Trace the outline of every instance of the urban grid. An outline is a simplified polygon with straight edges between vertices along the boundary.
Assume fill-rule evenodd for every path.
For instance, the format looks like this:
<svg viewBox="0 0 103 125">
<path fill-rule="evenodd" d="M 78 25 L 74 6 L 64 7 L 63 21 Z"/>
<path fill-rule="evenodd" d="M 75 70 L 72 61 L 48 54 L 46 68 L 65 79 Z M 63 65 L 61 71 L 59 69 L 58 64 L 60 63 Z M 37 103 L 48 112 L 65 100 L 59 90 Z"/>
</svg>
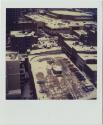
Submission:
<svg viewBox="0 0 103 125">
<path fill-rule="evenodd" d="M 6 69 L 6 99 L 11 100 L 92 100 L 97 99 L 97 9 L 95 8 L 6 8 Z"/>
</svg>

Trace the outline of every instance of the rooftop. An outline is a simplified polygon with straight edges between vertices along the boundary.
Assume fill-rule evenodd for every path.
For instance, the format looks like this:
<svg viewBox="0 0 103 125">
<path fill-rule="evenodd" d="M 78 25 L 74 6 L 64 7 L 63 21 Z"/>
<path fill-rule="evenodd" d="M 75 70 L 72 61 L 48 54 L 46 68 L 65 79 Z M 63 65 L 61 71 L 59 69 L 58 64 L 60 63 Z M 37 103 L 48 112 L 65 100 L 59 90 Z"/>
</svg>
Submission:
<svg viewBox="0 0 103 125">
<path fill-rule="evenodd" d="M 53 47 L 49 49 L 44 49 L 46 48 L 42 49 L 39 49 L 30 51 L 30 54 L 36 54 L 34 55 L 39 54 L 40 54 L 48 52 L 48 53 L 57 51 L 61 51 L 61 47 Z"/>
<path fill-rule="evenodd" d="M 67 40 L 63 41 L 70 47 L 73 48 L 78 52 L 97 52 L 97 47 L 96 46 L 90 47 L 92 46 L 81 45 L 77 44 L 79 45 L 75 45 L 75 43 L 76 41 L 72 41 Z M 77 41 L 77 42 L 78 42 L 79 41 Z"/>
<path fill-rule="evenodd" d="M 84 76 L 83 75 L 80 70 L 76 67 L 66 55 L 62 53 L 62 54 L 43 55 L 38 56 L 34 55 L 29 55 L 29 61 L 31 65 L 32 75 L 33 73 L 34 82 L 38 99 L 77 99 L 88 96 L 91 92 L 87 93 L 83 92 L 82 88 L 79 86 L 81 86 L 80 77 L 78 78 L 75 73 L 75 69 L 79 73 L 81 74 L 81 78 L 83 78 L 82 84 L 86 84 L 88 81 L 93 87 L 93 84 Z M 59 65 L 59 71 L 62 73 L 58 74 L 57 72 L 57 74 L 53 72 L 53 65 L 57 64 Z M 94 89 L 95 91 L 95 86 Z M 57 68 L 56 70 L 58 70 Z"/>
<path fill-rule="evenodd" d="M 82 35 L 87 35 L 87 32 L 84 30 L 74 30 L 74 32 L 75 32 L 81 36 Z"/>
<path fill-rule="evenodd" d="M 60 33 L 60 34 L 63 38 L 73 40 L 77 40 L 79 38 L 77 36 L 69 34 Z"/>
<path fill-rule="evenodd" d="M 7 53 L 6 51 L 6 61 L 15 61 L 19 60 L 19 58 L 17 52 L 8 51 Z"/>
<path fill-rule="evenodd" d="M 26 32 L 22 31 L 11 31 L 10 34 L 11 36 L 18 37 L 22 37 L 29 36 L 27 37 L 32 36 L 36 33 L 34 31 L 30 32 L 24 31 Z"/>
<path fill-rule="evenodd" d="M 97 71 L 97 64 L 87 64 L 87 66 L 91 69 L 93 70 L 91 71 Z"/>
<path fill-rule="evenodd" d="M 95 22 L 91 21 L 74 21 L 68 20 L 68 24 L 67 22 L 63 22 L 63 20 L 59 19 L 52 18 L 46 15 L 42 15 L 38 14 L 39 15 L 35 14 L 32 14 L 34 15 L 24 15 L 27 17 L 33 20 L 38 22 L 42 22 L 46 24 L 46 26 L 52 29 L 53 29 L 68 28 L 78 26 L 84 26 L 85 24 L 92 25 L 90 24 L 95 24 Z"/>
<path fill-rule="evenodd" d="M 78 53 L 79 56 L 84 60 L 91 60 L 89 59 L 94 60 L 92 59 L 97 60 L 97 54 L 88 54 Z"/>
<path fill-rule="evenodd" d="M 61 10 L 52 10 L 54 11 L 49 11 L 55 14 L 65 15 L 76 16 L 91 16 L 93 15 L 82 12 L 73 11 Z"/>
</svg>

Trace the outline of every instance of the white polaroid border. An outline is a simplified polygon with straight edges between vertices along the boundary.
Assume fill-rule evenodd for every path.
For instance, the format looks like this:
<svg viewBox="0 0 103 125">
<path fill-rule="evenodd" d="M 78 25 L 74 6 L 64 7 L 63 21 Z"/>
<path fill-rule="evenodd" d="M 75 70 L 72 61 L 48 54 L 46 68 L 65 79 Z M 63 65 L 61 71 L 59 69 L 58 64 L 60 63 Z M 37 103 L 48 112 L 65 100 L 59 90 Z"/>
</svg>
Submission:
<svg viewBox="0 0 103 125">
<path fill-rule="evenodd" d="M 0 21 L 0 35 L 1 39 L 0 44 L 0 125 L 102 125 L 102 0 L 2 0 L 1 6 Z M 5 97 L 6 78 L 5 71 L 6 73 L 5 66 L 5 56 L 6 26 L 6 8 L 97 8 L 97 14 L 98 18 L 97 25 L 97 36 L 98 34 L 97 41 L 97 92 L 97 100 L 75 100 L 71 101 L 71 100 L 58 101 L 54 100 L 49 101 L 45 100 L 44 101 L 40 100 L 6 100 Z"/>
</svg>

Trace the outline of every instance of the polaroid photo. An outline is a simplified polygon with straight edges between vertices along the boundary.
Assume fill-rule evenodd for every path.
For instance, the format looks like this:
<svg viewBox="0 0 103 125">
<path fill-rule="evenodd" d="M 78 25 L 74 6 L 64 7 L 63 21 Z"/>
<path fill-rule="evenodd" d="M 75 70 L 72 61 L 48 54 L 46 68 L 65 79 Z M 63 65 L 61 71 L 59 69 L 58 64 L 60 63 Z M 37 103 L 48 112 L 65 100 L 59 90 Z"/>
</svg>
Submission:
<svg viewBox="0 0 103 125">
<path fill-rule="evenodd" d="M 1 41 L 0 46 L 1 66 L 0 97 L 1 102 L 0 107 L 1 111 L 0 115 L 1 119 L 0 122 L 4 125 L 46 125 L 102 125 L 102 27 L 102 0 L 94 0 L 62 1 L 55 1 L 41 0 L 35 1 L 31 0 L 27 1 L 22 1 L 14 0 L 12 1 L 2 0 L 1 5 Z"/>
</svg>

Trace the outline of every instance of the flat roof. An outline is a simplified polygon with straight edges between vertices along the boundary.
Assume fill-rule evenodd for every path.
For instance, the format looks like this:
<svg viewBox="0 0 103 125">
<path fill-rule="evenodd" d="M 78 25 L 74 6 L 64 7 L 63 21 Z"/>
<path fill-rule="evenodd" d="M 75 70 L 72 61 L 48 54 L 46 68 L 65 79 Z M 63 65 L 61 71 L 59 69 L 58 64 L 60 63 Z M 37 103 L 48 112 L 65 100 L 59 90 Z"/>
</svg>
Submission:
<svg viewBox="0 0 103 125">
<path fill-rule="evenodd" d="M 61 47 L 53 47 L 49 49 L 39 49 L 30 51 L 30 54 L 35 54 L 35 55 L 39 53 L 43 53 L 53 51 L 61 51 Z"/>
<path fill-rule="evenodd" d="M 80 35 L 83 35 L 81 34 L 86 35 L 87 35 L 87 32 L 84 30 L 75 30 L 73 31 Z"/>
<path fill-rule="evenodd" d="M 97 98 L 97 90 L 96 89 L 84 97 L 80 98 L 80 100 L 86 100 L 90 99 Z"/>
<path fill-rule="evenodd" d="M 88 67 L 93 71 L 97 71 L 97 64 L 87 64 Z"/>
<path fill-rule="evenodd" d="M 73 48 L 78 52 L 83 52 L 81 51 L 85 52 L 83 51 L 88 52 L 96 52 L 97 50 L 97 46 L 93 46 L 93 48 L 91 48 L 91 46 L 82 45 L 84 46 L 80 45 L 74 45 L 74 44 L 76 41 L 72 41 L 66 40 L 64 41 L 69 47 Z M 77 42 L 78 42 L 79 41 L 77 41 Z"/>
<path fill-rule="evenodd" d="M 84 26 L 86 24 L 90 25 L 91 24 L 95 24 L 95 22 L 91 21 L 74 21 L 68 20 L 69 23 L 63 22 L 63 20 L 59 19 L 52 18 L 46 15 L 42 15 L 38 14 L 39 15 L 35 14 L 32 14 L 34 15 L 24 15 L 27 17 L 33 20 L 38 22 L 42 22 L 46 24 L 46 26 L 52 29 L 56 29 L 67 28 L 78 26 Z"/>
<path fill-rule="evenodd" d="M 75 42 L 79 42 L 77 41 L 73 40 L 75 41 L 68 40 L 64 40 L 64 41 L 68 46 L 69 44 L 71 48 Z"/>
<path fill-rule="evenodd" d="M 77 77 L 74 72 L 75 71 L 70 70 L 70 67 L 77 68 L 67 56 L 63 53 L 61 54 L 56 54 L 48 55 L 50 54 L 40 56 L 32 55 L 30 55 L 28 56 L 30 64 L 31 64 L 31 68 L 34 80 L 34 82 L 38 99 L 44 100 L 42 99 L 68 99 L 68 93 L 70 93 L 73 97 L 74 98 L 78 98 L 77 95 L 81 93 L 83 93 L 79 96 L 84 97 L 85 95 L 84 93 L 81 89 L 81 92 L 78 91 L 78 87 L 80 87 L 80 82 L 79 82 Z M 62 64 L 62 75 L 60 77 L 55 75 L 53 72 L 52 67 L 53 64 L 48 62 L 48 60 L 53 60 L 58 62 L 61 66 Z M 82 83 L 86 84 L 84 83 L 86 82 L 94 86 L 86 77 L 86 81 Z M 44 81 L 44 83 L 40 84 L 38 83 L 39 79 L 40 81 Z M 71 89 L 73 87 L 72 85 L 76 86 L 75 87 L 75 90 Z M 86 93 L 86 95 L 90 94 L 91 93 Z M 82 72 L 78 69 L 80 73 Z M 70 85 L 70 81 L 72 82 Z M 68 66 L 69 65 L 71 66 Z M 67 82 L 64 82 L 65 81 Z"/>
<path fill-rule="evenodd" d="M 68 34 L 64 33 L 60 33 L 61 36 L 66 39 L 77 39 L 79 38 L 75 35 Z"/>
<path fill-rule="evenodd" d="M 83 47 L 79 45 L 73 46 L 73 48 L 78 52 L 83 52 L 81 51 L 90 52 L 96 52 L 97 50 L 96 51 L 97 47 L 94 47 L 94 49 L 90 49 L 92 48 L 88 46 L 83 46 Z"/>
<path fill-rule="evenodd" d="M 97 54 L 88 54 L 78 53 L 79 56 L 84 60 L 88 60 L 92 59 L 97 60 Z"/>
<path fill-rule="evenodd" d="M 7 49 L 6 54 L 18 54 L 18 52 L 14 51 L 8 51 Z"/>
<path fill-rule="evenodd" d="M 48 65 L 49 66 L 46 61 L 40 62 L 37 61 L 40 60 L 44 58 L 45 60 L 45 58 L 49 58 L 62 57 L 60 56 L 67 57 L 63 54 L 61 55 L 49 55 L 45 56 L 35 57 L 34 55 L 30 55 L 29 58 L 30 63 L 31 65 L 31 69 L 32 71 L 35 84 L 36 92 L 38 99 L 51 99 L 46 95 L 48 94 L 42 93 L 40 91 L 40 86 L 37 82 L 38 80 L 36 76 L 37 74 L 41 72 L 42 74 L 43 72 L 44 77 L 47 77 L 47 73 L 48 75 L 47 70 L 47 66 L 49 69 Z M 30 61 L 31 59 L 32 58 L 34 57 L 34 60 Z M 50 92 L 50 87 L 49 90 Z"/>
<path fill-rule="evenodd" d="M 31 33 L 25 32 L 25 33 L 21 31 L 11 31 L 10 34 L 11 36 L 18 37 L 33 36 L 35 32 L 34 31 L 30 32 Z"/>
<path fill-rule="evenodd" d="M 6 61 L 19 61 L 19 57 L 17 52 L 7 51 L 6 54 Z"/>
<path fill-rule="evenodd" d="M 73 16 L 87 16 L 91 17 L 93 15 L 89 14 L 88 14 L 84 12 L 71 11 L 65 10 L 52 10 L 54 11 L 49 11 L 55 14 L 63 15 L 67 15 L 70 16 L 68 15 Z"/>
</svg>

